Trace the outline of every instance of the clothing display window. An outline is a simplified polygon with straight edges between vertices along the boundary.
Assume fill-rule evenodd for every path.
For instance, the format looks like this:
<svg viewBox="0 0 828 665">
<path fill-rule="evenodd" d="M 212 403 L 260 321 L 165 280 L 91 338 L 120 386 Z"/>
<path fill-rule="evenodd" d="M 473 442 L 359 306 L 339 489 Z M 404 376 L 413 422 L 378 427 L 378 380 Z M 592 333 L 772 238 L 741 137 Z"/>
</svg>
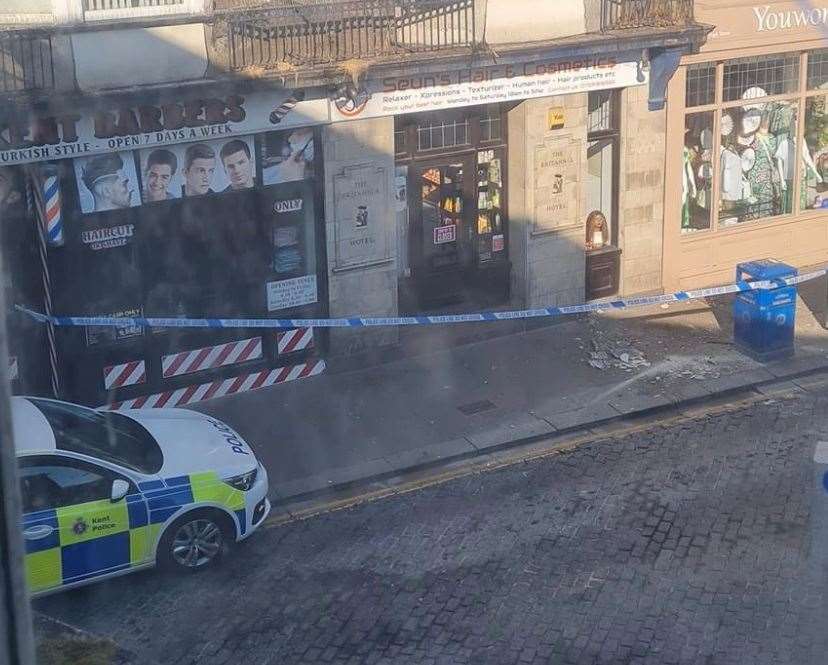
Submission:
<svg viewBox="0 0 828 665">
<path fill-rule="evenodd" d="M 714 117 L 712 111 L 686 115 L 685 138 L 682 159 L 682 214 L 681 225 L 682 233 L 709 229 L 711 224 L 712 171 L 713 139 L 713 127 Z M 727 171 L 722 170 L 723 176 L 732 180 L 734 173 L 741 174 L 740 168 L 734 169 L 733 163 L 729 160 Z"/>
<path fill-rule="evenodd" d="M 691 65 L 686 70 L 684 145 L 681 157 L 681 234 L 723 230 L 751 222 L 771 221 L 792 216 L 807 210 L 828 209 L 828 121 L 825 90 L 828 85 L 828 54 L 827 50 L 767 55 Z"/>
<path fill-rule="evenodd" d="M 724 227 L 748 221 L 788 214 L 793 211 L 792 198 L 794 183 L 796 109 L 790 102 L 752 103 L 728 109 L 721 117 L 720 176 L 719 225 Z M 759 90 L 756 97 L 763 96 Z"/>
</svg>

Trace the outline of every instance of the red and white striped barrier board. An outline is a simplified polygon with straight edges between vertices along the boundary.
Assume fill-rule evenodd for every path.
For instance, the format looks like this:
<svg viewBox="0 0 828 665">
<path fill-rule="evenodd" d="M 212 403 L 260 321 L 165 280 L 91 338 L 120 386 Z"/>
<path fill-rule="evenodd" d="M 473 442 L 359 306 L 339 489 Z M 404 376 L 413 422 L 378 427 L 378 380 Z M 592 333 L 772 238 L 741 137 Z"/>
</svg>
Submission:
<svg viewBox="0 0 828 665">
<path fill-rule="evenodd" d="M 179 407 L 214 398 L 235 394 L 318 375 L 324 372 L 326 365 L 324 360 L 316 359 L 301 364 L 246 374 L 232 378 L 217 380 L 213 382 L 198 384 L 174 390 L 113 403 L 104 407 L 112 410 L 161 408 Z"/>
<path fill-rule="evenodd" d="M 162 356 L 162 377 L 167 378 L 240 363 L 250 360 L 262 358 L 262 341 L 260 337 L 230 342 L 213 346 Z"/>
<path fill-rule="evenodd" d="M 109 390 L 142 383 L 146 382 L 146 374 L 145 361 L 141 360 L 105 367 L 103 371 L 105 389 Z"/>
<path fill-rule="evenodd" d="M 313 327 L 299 328 L 277 333 L 277 344 L 278 354 L 285 354 L 307 349 L 314 346 Z"/>
</svg>

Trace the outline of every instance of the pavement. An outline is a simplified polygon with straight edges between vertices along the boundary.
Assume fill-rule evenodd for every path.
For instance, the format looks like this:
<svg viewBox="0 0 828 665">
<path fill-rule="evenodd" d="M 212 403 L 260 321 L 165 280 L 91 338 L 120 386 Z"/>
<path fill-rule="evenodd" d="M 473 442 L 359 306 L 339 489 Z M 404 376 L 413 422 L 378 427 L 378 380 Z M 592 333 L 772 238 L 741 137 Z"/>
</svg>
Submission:
<svg viewBox="0 0 828 665">
<path fill-rule="evenodd" d="M 797 353 L 793 358 L 762 364 L 747 357 L 732 344 L 731 297 L 634 310 L 618 310 L 544 325 L 503 322 L 403 329 L 401 349 L 389 358 L 375 353 L 363 367 L 201 403 L 193 407 L 225 420 L 249 441 L 268 470 L 277 512 L 289 504 L 352 484 L 377 482 L 407 469 L 441 465 L 523 441 L 560 436 L 613 420 L 632 418 L 828 368 L 828 332 L 824 329 L 827 283 L 825 278 L 801 285 L 797 309 Z"/>
<path fill-rule="evenodd" d="M 453 479 L 311 518 L 264 527 L 217 568 L 196 575 L 166 576 L 152 570 L 35 601 L 35 609 L 116 641 L 144 662 L 165 665 L 252 663 L 259 665 L 339 664 L 358 665 L 823 665 L 828 644 L 828 494 L 822 480 L 828 469 L 828 374 L 766 385 L 744 401 L 705 404 L 669 419 L 608 426 L 574 447 L 543 450 L 541 442 L 523 447 L 524 461 L 502 459 L 500 468 L 459 470 Z"/>
</svg>

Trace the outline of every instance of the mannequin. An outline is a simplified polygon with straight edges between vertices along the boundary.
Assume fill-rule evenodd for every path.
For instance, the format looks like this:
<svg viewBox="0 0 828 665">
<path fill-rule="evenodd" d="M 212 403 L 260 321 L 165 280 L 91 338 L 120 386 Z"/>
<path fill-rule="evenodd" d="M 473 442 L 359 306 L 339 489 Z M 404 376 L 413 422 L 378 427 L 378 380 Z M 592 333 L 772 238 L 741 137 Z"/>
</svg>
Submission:
<svg viewBox="0 0 828 665">
<path fill-rule="evenodd" d="M 783 200 L 783 194 L 788 188 L 784 177 L 786 167 L 778 152 L 779 144 L 778 138 L 769 133 L 770 116 L 767 106 L 755 105 L 746 108 L 746 112 L 742 119 L 741 133 L 738 140 L 739 145 L 752 148 L 756 156 L 752 166 L 746 173 L 751 193 L 750 208 L 742 219 L 755 219 L 779 214 Z"/>
<path fill-rule="evenodd" d="M 589 214 L 586 221 L 586 247 L 587 251 L 600 249 L 610 243 L 608 224 L 604 214 L 596 210 Z"/>
<path fill-rule="evenodd" d="M 683 149 L 682 188 L 682 219 L 681 226 L 682 230 L 688 230 L 692 227 L 690 204 L 691 200 L 696 198 L 698 191 L 693 165 L 694 152 L 691 148 L 687 146 L 687 139 L 685 139 L 685 145 Z M 691 129 L 686 129 L 688 134 Z"/>
</svg>

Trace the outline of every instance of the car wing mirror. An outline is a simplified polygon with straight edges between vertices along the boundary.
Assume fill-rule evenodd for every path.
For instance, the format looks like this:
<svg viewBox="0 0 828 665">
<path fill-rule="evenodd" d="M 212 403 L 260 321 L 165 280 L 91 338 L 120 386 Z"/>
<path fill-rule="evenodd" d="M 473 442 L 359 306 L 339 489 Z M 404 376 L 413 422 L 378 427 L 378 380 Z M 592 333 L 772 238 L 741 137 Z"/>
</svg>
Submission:
<svg viewBox="0 0 828 665">
<path fill-rule="evenodd" d="M 128 494 L 130 487 L 129 483 L 122 479 L 115 479 L 112 484 L 111 493 L 111 501 L 116 502 L 121 500 Z"/>
</svg>

